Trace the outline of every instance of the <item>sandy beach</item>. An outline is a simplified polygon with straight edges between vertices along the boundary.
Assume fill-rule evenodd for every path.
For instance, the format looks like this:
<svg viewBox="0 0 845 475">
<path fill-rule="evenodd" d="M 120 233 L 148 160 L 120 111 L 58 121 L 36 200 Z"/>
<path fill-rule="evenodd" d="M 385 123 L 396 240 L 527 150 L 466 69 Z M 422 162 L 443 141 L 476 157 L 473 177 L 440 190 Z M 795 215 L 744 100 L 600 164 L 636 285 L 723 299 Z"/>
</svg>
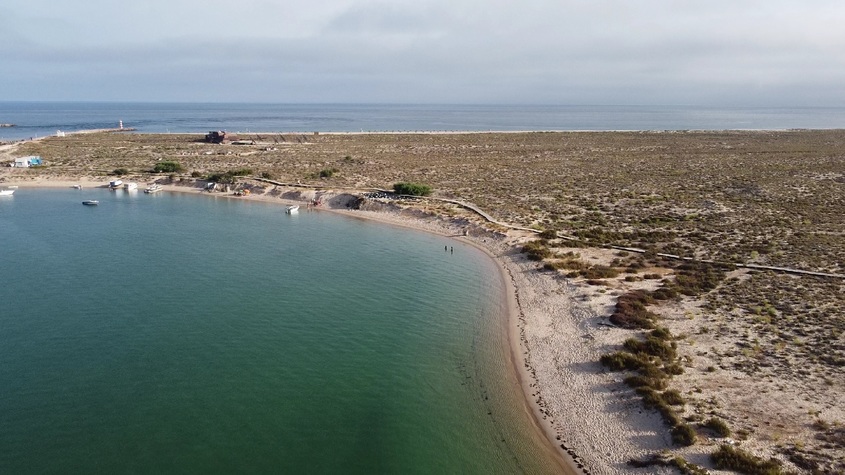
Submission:
<svg viewBox="0 0 845 475">
<path fill-rule="evenodd" d="M 764 333 L 756 326 L 764 317 L 740 321 L 742 298 L 728 304 L 702 296 L 669 302 L 656 309 L 662 326 L 671 330 L 684 371 L 671 379 L 670 386 L 684 396 L 687 403 L 677 410 L 682 419 L 697 425 L 697 443 L 687 446 L 676 445 L 660 412 L 645 407 L 640 397 L 623 381 L 630 373 L 610 371 L 599 362 L 601 356 L 621 349 L 624 341 L 639 333 L 607 323 L 620 296 L 636 290 L 656 291 L 661 281 L 648 276 L 670 276 L 678 270 L 659 266 L 646 267 L 634 273 L 600 280 L 564 274 L 528 258 L 521 248 L 528 242 L 537 240 L 541 225 L 527 231 L 524 218 L 505 206 L 494 208 L 506 198 L 488 195 L 467 200 L 487 211 L 496 208 L 503 222 L 514 224 L 513 228 L 487 222 L 476 214 L 451 203 L 432 201 L 402 201 L 362 198 L 369 184 L 363 171 L 345 175 L 358 186 L 338 182 L 316 183 L 314 187 L 277 185 L 243 178 L 239 187 L 251 190 L 248 196 L 235 196 L 230 192 L 207 192 L 201 179 L 183 177 L 179 179 L 141 174 L 123 180 L 137 182 L 140 190 L 154 181 L 163 185 L 165 191 L 202 194 L 211 197 L 306 205 L 319 201 L 318 209 L 449 236 L 483 249 L 500 267 L 510 308 L 510 337 L 514 366 L 537 425 L 570 473 L 604 474 L 674 472 L 666 463 L 675 457 L 713 473 L 731 473 L 716 469 L 710 455 L 722 445 L 739 447 L 756 456 L 778 460 L 785 470 L 811 473 L 797 462 L 811 456 L 831 467 L 842 466 L 842 454 L 837 437 L 845 420 L 841 370 L 822 366 L 820 383 L 778 367 L 757 377 L 744 364 L 767 361 Z M 108 183 L 108 176 L 97 171 L 68 168 L 50 174 L 2 171 L 0 186 L 41 187 L 102 187 Z M 574 255 L 591 265 L 612 266 L 632 257 L 601 245 L 570 247 L 565 240 L 548 244 L 555 256 Z M 393 179 L 401 177 L 377 159 L 357 159 L 357 151 L 333 163 L 314 145 L 303 145 L 298 153 L 311 153 L 318 157 L 308 173 L 335 163 L 368 166 Z M 231 166 L 254 166 L 264 144 L 251 149 L 226 149 Z M 722 286 L 735 292 L 761 275 L 746 269 L 732 271 Z M 729 421 L 735 429 L 730 437 L 714 435 L 703 426 L 713 416 Z M 446 176 L 440 189 L 448 185 L 461 189 L 453 176 L 424 164 L 419 176 L 432 180 Z M 770 344 L 782 354 L 770 356 L 799 366 L 803 353 L 784 353 L 790 349 L 775 339 Z M 443 147 L 437 134 L 428 134 L 408 142 L 427 151 Z M 729 205 L 704 201 L 699 209 L 683 209 L 687 215 L 723 212 Z M 817 282 L 769 276 L 769 280 L 811 287 Z M 462 146 L 465 151 L 499 139 L 492 135 Z M 383 147 L 380 136 L 365 135 L 363 147 Z M 788 317 L 788 305 L 776 302 L 769 314 Z M 199 144 L 195 153 L 198 168 L 211 159 Z M 843 283 L 823 280 L 818 288 L 836 293 Z M 634 469 L 630 460 L 659 460 L 660 464 Z M 636 134 L 610 134 L 607 140 L 640 140 Z M 767 134 L 750 131 L 736 140 L 746 142 Z M 10 157 L 23 154 L 17 144 L 0 152 Z M 841 180 L 843 175 L 818 173 L 818 180 Z M 837 268 L 823 265 L 809 266 L 805 258 L 805 268 L 838 272 Z M 784 336 L 801 352 L 801 337 Z M 593 136 L 559 134 L 567 141 Z M 349 147 L 351 138 L 338 134 L 342 147 Z M 503 141 L 524 140 L 517 134 L 507 134 Z M 766 399 L 748 399 L 748 394 L 767 394 Z M 659 140 L 685 139 L 679 133 Z M 540 177 L 542 173 L 530 169 L 526 175 Z M 549 152 L 533 151 L 531 156 L 540 157 Z M 803 262 L 798 258 L 788 263 L 796 267 Z M 833 434 L 825 446 L 823 434 Z M 843 338 L 843 333 L 834 333 L 834 340 Z M 443 140 L 457 140 L 450 133 Z"/>
</svg>

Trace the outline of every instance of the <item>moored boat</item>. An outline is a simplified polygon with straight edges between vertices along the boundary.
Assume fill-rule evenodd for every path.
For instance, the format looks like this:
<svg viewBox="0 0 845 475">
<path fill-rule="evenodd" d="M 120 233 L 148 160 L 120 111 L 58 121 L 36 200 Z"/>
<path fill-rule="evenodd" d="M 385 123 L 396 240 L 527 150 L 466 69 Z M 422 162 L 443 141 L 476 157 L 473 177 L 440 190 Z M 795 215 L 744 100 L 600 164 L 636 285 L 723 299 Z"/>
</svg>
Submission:
<svg viewBox="0 0 845 475">
<path fill-rule="evenodd" d="M 12 196 L 15 190 L 13 189 L 2 189 L 4 190 L 0 190 L 0 196 Z"/>
<path fill-rule="evenodd" d="M 291 205 L 286 207 L 286 214 L 297 214 L 299 210 L 299 205 Z"/>
<path fill-rule="evenodd" d="M 81 189 L 84 187 L 80 184 L 76 184 L 71 186 L 73 187 L 71 188 L 77 189 Z"/>
<path fill-rule="evenodd" d="M 157 184 L 153 184 L 145 189 L 144 192 L 150 194 L 155 193 L 162 190 L 162 186 Z"/>
<path fill-rule="evenodd" d="M 97 200 L 85 200 L 81 202 L 84 205 L 91 206 L 95 206 L 99 204 L 99 201 Z"/>
<path fill-rule="evenodd" d="M 132 190 L 136 190 L 138 186 L 137 187 L 137 183 L 131 182 L 126 182 L 128 183 L 124 183 L 124 190 L 130 191 Z"/>
</svg>

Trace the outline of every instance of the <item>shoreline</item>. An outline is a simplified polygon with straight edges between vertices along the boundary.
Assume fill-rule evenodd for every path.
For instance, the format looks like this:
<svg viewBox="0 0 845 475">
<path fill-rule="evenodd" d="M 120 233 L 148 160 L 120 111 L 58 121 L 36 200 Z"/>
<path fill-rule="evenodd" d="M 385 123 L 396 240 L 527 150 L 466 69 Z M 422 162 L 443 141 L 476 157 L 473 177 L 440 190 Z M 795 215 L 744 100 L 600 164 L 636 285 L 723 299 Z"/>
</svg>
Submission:
<svg viewBox="0 0 845 475">
<path fill-rule="evenodd" d="M 579 322 L 574 311 L 579 304 L 576 300 L 585 296 L 560 291 L 559 283 L 541 273 L 517 249 L 527 232 L 512 229 L 507 235 L 494 237 L 466 235 L 465 223 L 454 223 L 440 216 L 424 215 L 409 216 L 401 211 L 350 210 L 340 206 L 334 207 L 324 205 L 311 209 L 448 237 L 473 247 L 485 254 L 499 270 L 507 312 L 506 323 L 509 363 L 522 392 L 523 409 L 531 419 L 537 436 L 542 440 L 560 471 L 569 474 L 608 474 L 637 472 L 626 464 L 627 460 L 660 450 L 672 444 L 665 437 L 662 421 L 654 414 L 640 412 L 633 416 L 625 412 L 639 410 L 639 402 L 619 410 L 610 403 L 615 389 L 596 395 L 596 387 L 619 384 L 598 365 L 599 348 L 619 337 L 608 335 L 625 330 L 605 331 L 604 338 L 591 336 L 592 345 L 583 345 L 581 331 L 600 332 L 598 324 Z M 163 191 L 205 195 L 215 198 L 246 200 L 280 205 L 301 204 L 307 201 L 255 193 L 247 196 L 207 192 L 199 187 L 163 183 Z M 31 182 L 18 182 L 20 188 L 69 188 L 79 183 L 84 188 L 107 188 L 103 181 L 88 177 L 78 180 L 39 179 Z M 561 366 L 563 362 L 592 367 L 581 374 Z M 609 305 L 609 299 L 593 298 L 593 306 Z M 138 182 L 140 190 L 147 184 Z"/>
<path fill-rule="evenodd" d="M 484 254 L 497 268 L 502 288 L 502 299 L 507 313 L 505 322 L 508 346 L 508 362 L 522 394 L 521 400 L 537 435 L 541 437 L 547 448 L 553 452 L 560 469 L 570 475 L 591 473 L 585 467 L 581 458 L 572 450 L 562 445 L 554 426 L 548 422 L 542 411 L 542 407 L 532 400 L 531 388 L 536 386 L 536 377 L 532 376 L 529 366 L 522 356 L 526 343 L 522 337 L 521 329 L 524 323 L 523 312 L 519 302 L 519 290 L 512 271 L 504 259 L 505 254 L 485 242 L 481 243 L 468 237 L 454 234 L 447 229 L 434 229 L 421 220 L 403 219 L 395 214 L 388 214 L 366 211 L 356 211 L 321 209 L 345 216 L 376 222 L 380 224 L 401 227 L 420 232 L 426 232 L 450 238 L 470 246 Z"/>
<path fill-rule="evenodd" d="M 832 131 L 845 130 L 843 127 L 784 127 L 782 128 L 729 128 L 725 129 L 709 128 L 669 129 L 575 129 L 481 130 L 391 130 L 387 131 L 375 130 L 349 131 L 239 131 L 231 133 L 241 136 L 269 136 L 282 135 L 307 137 L 312 136 L 374 136 L 385 135 L 389 136 L 436 135 L 452 136 L 457 135 L 508 135 L 531 134 L 592 134 L 615 133 L 652 134 L 658 135 L 673 134 L 746 133 L 781 133 L 815 131 Z M 132 127 L 118 128 L 88 129 L 63 132 L 66 136 L 105 133 L 128 133 L 142 135 L 178 136 L 182 135 L 203 137 L 207 132 L 172 132 L 140 131 Z M 53 134 L 48 135 L 19 138 L 0 138 L 0 147 L 8 149 L 23 144 L 51 138 L 62 138 Z"/>
<path fill-rule="evenodd" d="M 439 223 L 411 218 L 392 212 L 351 210 L 325 207 L 314 207 L 315 211 L 327 212 L 384 225 L 401 227 L 419 232 L 424 232 L 454 239 L 474 248 L 491 260 L 498 270 L 503 293 L 501 297 L 506 310 L 505 329 L 508 348 L 508 362 L 522 393 L 523 410 L 530 418 L 536 434 L 542 441 L 559 469 L 569 475 L 597 473 L 588 469 L 582 456 L 561 442 L 560 429 L 550 422 L 542 406 L 531 393 L 539 387 L 531 366 L 523 356 L 529 343 L 524 336 L 524 312 L 519 299 L 520 287 L 507 261 L 509 244 L 501 242 L 480 242 L 467 236 L 460 235 L 446 223 Z M 254 194 L 247 196 L 222 195 L 218 193 L 207 193 L 202 188 L 165 184 L 161 191 L 205 195 L 209 197 L 244 200 L 269 203 L 282 206 L 294 204 L 302 205 L 303 201 Z M 70 188 L 75 185 L 83 185 L 82 193 L 87 188 L 107 188 L 103 181 L 85 178 L 77 180 L 40 180 L 18 183 L 19 188 Z M 140 182 L 138 190 L 143 189 Z"/>
</svg>

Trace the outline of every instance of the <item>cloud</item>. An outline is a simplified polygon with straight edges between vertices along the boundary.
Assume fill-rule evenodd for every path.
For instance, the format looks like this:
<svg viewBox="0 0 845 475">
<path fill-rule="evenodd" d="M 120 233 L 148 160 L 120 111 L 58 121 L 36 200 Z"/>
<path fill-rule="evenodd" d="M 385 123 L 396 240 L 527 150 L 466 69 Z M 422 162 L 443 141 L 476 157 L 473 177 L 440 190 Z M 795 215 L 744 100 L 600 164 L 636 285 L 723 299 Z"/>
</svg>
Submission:
<svg viewBox="0 0 845 475">
<path fill-rule="evenodd" d="M 156 100 L 228 98 L 232 100 L 380 102 L 727 103 L 736 101 L 845 104 L 841 84 L 845 83 L 845 40 L 837 25 L 845 16 L 845 4 L 826 0 L 799 2 L 687 2 L 663 0 L 624 2 L 604 0 L 526 1 L 520 2 L 460 0 L 378 1 L 350 0 L 277 2 L 254 0 L 239 2 L 180 0 L 121 3 L 99 0 L 62 2 L 8 0 L 0 15 L 0 84 L 6 84 L 0 99 L 37 98 L 94 99 L 107 95 L 111 99 Z M 20 70 L 47 76 L 28 87 Z"/>
</svg>

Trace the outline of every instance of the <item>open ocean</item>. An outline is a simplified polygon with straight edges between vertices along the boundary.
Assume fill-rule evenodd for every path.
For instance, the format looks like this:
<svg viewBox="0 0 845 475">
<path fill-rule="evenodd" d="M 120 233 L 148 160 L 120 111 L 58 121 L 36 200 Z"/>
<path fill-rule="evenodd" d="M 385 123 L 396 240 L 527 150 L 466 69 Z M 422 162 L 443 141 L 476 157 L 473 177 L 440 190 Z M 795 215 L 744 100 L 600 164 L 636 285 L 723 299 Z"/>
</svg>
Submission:
<svg viewBox="0 0 845 475">
<path fill-rule="evenodd" d="M 504 131 L 527 130 L 690 130 L 830 128 L 845 128 L 845 108 L 730 108 L 683 106 L 548 106 L 526 105 L 450 105 L 238 104 L 216 103 L 120 103 L 98 102 L 0 102 L 0 124 L 15 124 L 15 127 L 0 128 L 0 140 L 18 140 L 80 130 L 118 127 L 119 122 L 140 132 L 174 132 L 204 133 L 210 130 L 226 130 L 232 132 L 349 132 L 374 131 Z"/>
</svg>

